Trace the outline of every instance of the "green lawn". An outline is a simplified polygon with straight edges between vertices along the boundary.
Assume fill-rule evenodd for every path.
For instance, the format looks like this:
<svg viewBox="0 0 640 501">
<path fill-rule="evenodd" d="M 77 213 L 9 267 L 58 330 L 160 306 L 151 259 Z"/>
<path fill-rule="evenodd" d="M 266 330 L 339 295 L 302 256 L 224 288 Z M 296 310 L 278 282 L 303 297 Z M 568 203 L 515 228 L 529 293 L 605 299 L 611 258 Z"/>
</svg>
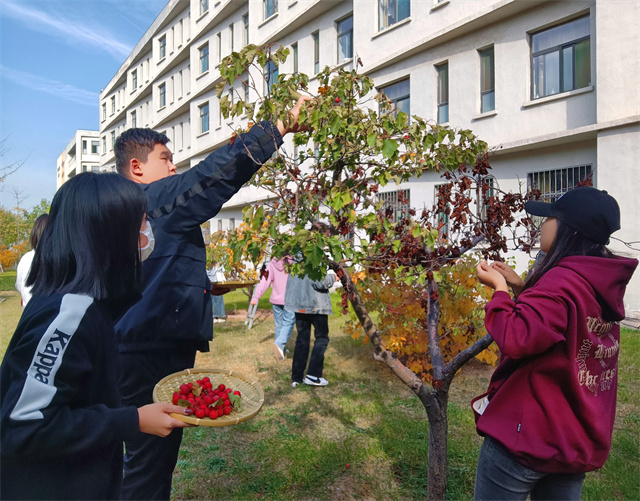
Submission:
<svg viewBox="0 0 640 501">
<path fill-rule="evenodd" d="M 272 355 L 273 323 L 266 310 L 260 313 L 252 330 L 247 330 L 241 321 L 216 324 L 210 353 L 198 355 L 197 366 L 231 369 L 255 378 L 264 389 L 265 403 L 260 413 L 254 418 L 237 426 L 221 428 L 194 428 L 186 430 L 174 479 L 173 499 L 372 500 L 424 499 L 427 475 L 427 422 L 424 410 L 414 394 L 384 367 L 371 359 L 371 348 L 341 332 L 342 319 L 337 306 L 330 322 L 330 342 L 325 364 L 325 377 L 332 383 L 326 388 L 290 388 L 291 361 L 277 362 Z M 638 438 L 640 434 L 640 332 L 623 328 L 619 369 L 618 413 L 610 458 L 602 470 L 588 474 L 583 493 L 584 500 L 640 499 L 640 458 Z M 454 380 L 449 408 L 449 499 L 471 499 L 476 463 L 481 440 L 476 434 L 468 400 L 485 390 L 492 369 L 472 362 Z M 0 349 L 3 353 L 20 315 L 20 299 L 16 293 L 0 293 L 7 300 L 0 303 Z M 225 296 L 227 311 L 246 308 L 248 297 L 236 292 Z M 260 304 L 268 309 L 267 297 Z M 288 348 L 293 348 L 294 334 Z"/>
</svg>

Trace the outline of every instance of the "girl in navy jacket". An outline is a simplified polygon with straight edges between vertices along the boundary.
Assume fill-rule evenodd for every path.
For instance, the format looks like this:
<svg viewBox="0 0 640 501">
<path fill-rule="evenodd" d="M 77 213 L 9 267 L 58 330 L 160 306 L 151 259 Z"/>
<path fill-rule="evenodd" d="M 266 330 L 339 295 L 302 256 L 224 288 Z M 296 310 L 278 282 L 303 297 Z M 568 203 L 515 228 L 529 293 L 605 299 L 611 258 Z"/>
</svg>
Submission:
<svg viewBox="0 0 640 501">
<path fill-rule="evenodd" d="M 142 189 L 118 175 L 83 173 L 64 184 L 53 199 L 48 225 L 37 248 L 27 284 L 32 286 L 33 297 L 25 309 L 5 355 L 1 368 L 1 459 L 0 498 L 5 499 L 118 499 L 122 469 L 123 440 L 142 432 L 165 437 L 173 428 L 187 426 L 167 413 L 183 413 L 185 409 L 167 404 L 153 404 L 139 408 L 121 407 L 118 389 L 118 354 L 114 338 L 113 323 L 138 296 L 140 269 L 139 241 L 144 246 L 140 225 L 146 226 L 145 216 L 146 204 Z"/>
</svg>

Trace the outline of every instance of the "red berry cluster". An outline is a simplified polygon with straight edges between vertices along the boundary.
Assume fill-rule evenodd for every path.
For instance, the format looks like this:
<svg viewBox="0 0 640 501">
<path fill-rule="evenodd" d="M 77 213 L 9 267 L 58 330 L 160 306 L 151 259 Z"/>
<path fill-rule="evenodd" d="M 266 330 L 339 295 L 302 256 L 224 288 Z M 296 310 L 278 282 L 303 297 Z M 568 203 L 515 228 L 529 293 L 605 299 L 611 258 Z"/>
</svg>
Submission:
<svg viewBox="0 0 640 501">
<path fill-rule="evenodd" d="M 205 418 L 216 419 L 225 415 L 229 415 L 233 411 L 241 412 L 241 395 L 240 391 L 234 391 L 222 384 L 214 388 L 209 377 L 204 377 L 203 379 L 183 384 L 180 386 L 179 391 L 173 393 L 172 401 L 174 405 L 180 405 L 184 407 L 199 419 Z"/>
</svg>

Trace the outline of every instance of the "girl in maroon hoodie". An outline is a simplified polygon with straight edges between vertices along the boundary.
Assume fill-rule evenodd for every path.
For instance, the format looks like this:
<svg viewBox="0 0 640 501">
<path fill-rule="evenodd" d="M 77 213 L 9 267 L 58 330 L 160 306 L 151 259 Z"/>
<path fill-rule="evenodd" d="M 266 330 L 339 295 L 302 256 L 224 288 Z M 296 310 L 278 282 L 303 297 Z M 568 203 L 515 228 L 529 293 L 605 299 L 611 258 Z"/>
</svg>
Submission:
<svg viewBox="0 0 640 501">
<path fill-rule="evenodd" d="M 541 249 L 548 253 L 544 260 L 523 283 L 509 267 L 499 263 L 480 263 L 477 268 L 479 280 L 496 290 L 486 309 L 485 325 L 502 352 L 501 360 L 491 379 L 488 392 L 473 400 L 478 433 L 485 437 L 478 461 L 475 489 L 475 499 L 550 499 L 580 499 L 585 473 L 602 467 L 609 454 L 616 407 L 617 371 L 620 334 L 619 321 L 625 318 L 623 302 L 625 289 L 639 261 L 615 256 L 605 247 L 611 234 L 620 228 L 620 212 L 617 202 L 604 191 L 586 187 L 570 190 L 555 203 L 529 202 L 524 207 L 529 214 L 546 217 L 541 232 Z M 514 301 L 508 293 L 509 284 L 519 294 Z"/>
</svg>

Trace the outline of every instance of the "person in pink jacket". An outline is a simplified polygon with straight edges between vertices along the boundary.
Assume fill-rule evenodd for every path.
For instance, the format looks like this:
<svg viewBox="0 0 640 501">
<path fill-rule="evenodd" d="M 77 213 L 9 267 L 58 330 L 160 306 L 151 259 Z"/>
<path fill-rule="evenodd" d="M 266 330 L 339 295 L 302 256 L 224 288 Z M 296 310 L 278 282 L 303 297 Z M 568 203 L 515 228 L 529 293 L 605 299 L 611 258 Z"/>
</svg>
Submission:
<svg viewBox="0 0 640 501">
<path fill-rule="evenodd" d="M 602 467 L 609 455 L 616 409 L 618 358 L 620 346 L 620 321 L 625 318 L 623 299 L 626 287 L 638 264 L 637 260 L 615 256 L 606 248 L 610 235 L 621 227 L 618 203 L 605 192 L 588 186 L 569 191 L 554 203 L 527 202 L 524 209 L 530 214 L 547 218 L 541 229 L 541 248 L 548 254 L 524 283 L 506 264 L 481 262 L 477 268 L 479 280 L 496 290 L 486 307 L 485 326 L 501 350 L 501 360 L 492 377 L 488 391 L 472 402 L 479 434 L 485 437 L 478 461 L 474 499 L 525 500 L 530 495 L 532 500 L 545 499 L 580 500 L 585 473 Z M 523 291 L 513 300 L 508 291 L 508 285 Z"/>
<path fill-rule="evenodd" d="M 252 305 L 256 305 L 261 297 L 271 285 L 272 289 L 270 300 L 272 305 L 275 327 L 275 341 L 273 347 L 275 356 L 278 361 L 283 361 L 286 345 L 292 333 L 296 318 L 294 312 L 288 311 L 284 309 L 286 287 L 288 275 L 284 269 L 285 258 L 279 260 L 274 258 L 268 264 L 266 276 L 262 277 L 254 292 L 251 302 Z"/>
</svg>

